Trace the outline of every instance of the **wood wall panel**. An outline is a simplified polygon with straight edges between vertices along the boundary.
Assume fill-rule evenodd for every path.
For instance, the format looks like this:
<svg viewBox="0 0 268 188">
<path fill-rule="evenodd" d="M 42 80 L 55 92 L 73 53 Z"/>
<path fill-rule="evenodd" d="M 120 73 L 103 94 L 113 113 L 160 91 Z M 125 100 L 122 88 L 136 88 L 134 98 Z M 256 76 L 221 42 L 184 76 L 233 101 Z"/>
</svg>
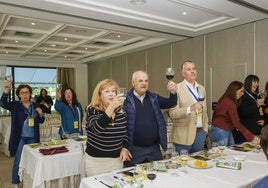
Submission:
<svg viewBox="0 0 268 188">
<path fill-rule="evenodd" d="M 169 45 L 165 45 L 155 48 L 149 49 L 147 52 L 147 60 L 148 58 L 147 67 L 147 72 L 149 76 L 149 90 L 151 91 L 167 97 L 169 92 L 167 90 L 167 83 L 168 81 L 165 76 L 165 69 L 170 66 L 171 58 L 171 46 Z"/>
<path fill-rule="evenodd" d="M 265 85 L 268 80 L 268 56 L 268 35 L 267 37 L 268 29 L 268 19 L 261 21 L 256 23 L 256 72 L 260 79 L 260 88 L 263 89 L 264 89 Z"/>
</svg>

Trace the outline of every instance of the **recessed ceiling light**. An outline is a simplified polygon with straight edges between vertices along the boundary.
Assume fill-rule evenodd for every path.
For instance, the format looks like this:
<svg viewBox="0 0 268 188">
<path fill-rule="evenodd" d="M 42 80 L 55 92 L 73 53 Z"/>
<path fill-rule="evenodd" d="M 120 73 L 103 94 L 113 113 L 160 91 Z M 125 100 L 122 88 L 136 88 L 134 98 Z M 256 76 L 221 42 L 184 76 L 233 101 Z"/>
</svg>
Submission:
<svg viewBox="0 0 268 188">
<path fill-rule="evenodd" d="M 20 41 L 16 40 L 15 43 L 18 43 Z"/>
<path fill-rule="evenodd" d="M 56 44 L 52 44 L 48 46 L 54 47 L 58 46 Z"/>
<path fill-rule="evenodd" d="M 120 38 L 122 36 L 118 35 L 117 34 L 117 38 Z"/>
<path fill-rule="evenodd" d="M 44 51 L 45 52 L 47 52 L 46 48 Z"/>
<path fill-rule="evenodd" d="M 10 52 L 7 51 L 4 53 L 8 54 Z"/>
<path fill-rule="evenodd" d="M 146 3 L 146 0 L 130 0 L 130 3 L 134 5 L 142 5 Z"/>
<path fill-rule="evenodd" d="M 68 40 L 65 36 L 64 40 L 67 41 Z"/>
<path fill-rule="evenodd" d="M 187 15 L 187 12 L 183 12 L 182 15 Z"/>
<path fill-rule="evenodd" d="M 30 24 L 34 26 L 35 24 L 35 22 L 33 22 Z"/>
<path fill-rule="evenodd" d="M 86 50 L 88 50 L 87 46 L 85 49 Z"/>
<path fill-rule="evenodd" d="M 67 58 L 66 54 L 64 57 L 65 58 Z"/>
</svg>

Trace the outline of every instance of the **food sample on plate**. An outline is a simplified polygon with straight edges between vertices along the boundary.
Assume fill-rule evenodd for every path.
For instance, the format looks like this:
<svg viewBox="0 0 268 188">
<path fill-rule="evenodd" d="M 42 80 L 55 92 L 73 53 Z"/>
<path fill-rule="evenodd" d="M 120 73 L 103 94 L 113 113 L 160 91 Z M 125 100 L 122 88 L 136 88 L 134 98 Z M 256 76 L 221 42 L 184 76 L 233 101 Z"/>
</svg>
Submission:
<svg viewBox="0 0 268 188">
<path fill-rule="evenodd" d="M 208 166 L 208 165 L 207 161 L 199 160 L 195 160 L 194 164 L 196 166 L 194 167 L 203 168 L 207 168 Z"/>
</svg>

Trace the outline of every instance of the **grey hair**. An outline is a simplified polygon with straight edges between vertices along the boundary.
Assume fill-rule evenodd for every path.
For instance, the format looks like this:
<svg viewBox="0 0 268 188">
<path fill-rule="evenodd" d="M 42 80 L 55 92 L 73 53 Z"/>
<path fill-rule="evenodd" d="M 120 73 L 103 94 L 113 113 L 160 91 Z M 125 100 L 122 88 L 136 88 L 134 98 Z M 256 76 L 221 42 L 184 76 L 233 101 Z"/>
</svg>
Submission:
<svg viewBox="0 0 268 188">
<path fill-rule="evenodd" d="M 185 63 L 186 64 L 187 63 L 191 63 L 195 65 L 195 63 L 194 62 L 190 60 L 188 60 L 184 61 L 184 62 L 181 66 L 181 71 L 183 71 Z"/>
<path fill-rule="evenodd" d="M 139 72 L 140 72 L 144 73 L 148 76 L 147 72 L 146 72 L 142 70 L 138 70 L 138 71 L 135 71 L 132 75 L 132 79 L 133 81 L 136 77 L 136 74 Z"/>
</svg>

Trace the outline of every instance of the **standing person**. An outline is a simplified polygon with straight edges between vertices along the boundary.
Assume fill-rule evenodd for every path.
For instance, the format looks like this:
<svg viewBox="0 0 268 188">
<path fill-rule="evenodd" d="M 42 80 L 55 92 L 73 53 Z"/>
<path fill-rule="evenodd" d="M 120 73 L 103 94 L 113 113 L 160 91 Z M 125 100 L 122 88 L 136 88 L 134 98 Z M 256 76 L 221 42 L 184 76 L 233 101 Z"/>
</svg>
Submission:
<svg viewBox="0 0 268 188">
<path fill-rule="evenodd" d="M 77 96 L 75 92 L 72 88 L 65 88 L 63 91 L 59 90 L 56 95 L 55 110 L 59 112 L 61 116 L 61 128 L 60 126 L 59 132 L 61 139 L 66 139 L 68 135 L 80 133 L 78 134 L 83 135 L 82 123 L 83 117 L 83 109 L 81 105 L 77 99 Z"/>
<path fill-rule="evenodd" d="M 196 82 L 197 77 L 197 73 L 195 63 L 191 61 L 185 61 L 182 65 L 181 69 L 181 73 L 184 78 L 185 79 L 181 82 L 177 84 L 178 105 L 174 108 L 170 109 L 169 114 L 173 121 L 172 129 L 171 134 L 171 138 L 174 144 L 175 148 L 178 153 L 183 149 L 186 149 L 190 153 L 196 152 L 204 149 L 205 141 L 208 131 L 208 123 L 207 108 L 205 94 L 205 88 Z"/>
<path fill-rule="evenodd" d="M 254 140 L 254 142 L 258 143 L 258 139 L 259 140 L 257 136 L 255 136 L 240 123 L 239 117 L 237 112 L 237 108 L 241 102 L 241 97 L 244 93 L 244 87 L 242 82 L 236 81 L 234 81 L 230 83 L 225 92 L 219 99 L 215 109 L 214 110 L 212 120 L 212 125 L 210 128 L 210 133 L 211 137 L 214 142 L 217 142 L 221 140 L 226 140 L 228 146 L 233 145 L 234 141 L 233 136 L 231 130 L 235 129 L 235 128 L 239 130 L 243 135 L 246 139 L 247 141 L 251 141 Z"/>
<path fill-rule="evenodd" d="M 262 118 L 261 120 L 261 115 L 259 110 L 263 104 L 264 103 L 264 99 L 258 99 L 257 94 L 258 96 L 259 90 L 259 78 L 255 75 L 248 75 L 245 79 L 244 84 L 244 88 L 245 88 L 241 103 L 238 108 L 238 113 L 240 120 L 240 121 L 244 126 L 246 128 L 253 134 L 256 135 L 260 135 L 261 128 L 264 124 L 264 120 Z M 235 129 L 234 128 L 233 133 L 235 143 L 239 143 L 246 142 L 246 140 L 244 136 L 240 132 Z"/>
<path fill-rule="evenodd" d="M 261 131 L 260 140 L 260 144 L 265 155 L 268 161 L 268 124 L 264 126 Z M 253 186 L 253 188 L 267 188 L 268 186 L 268 175 L 263 178 L 263 179 Z"/>
<path fill-rule="evenodd" d="M 8 82 L 8 83 L 4 85 L 4 92 L 1 97 L 1 106 L 7 110 L 11 111 L 11 131 L 9 143 L 9 147 L 10 155 L 14 157 L 14 161 L 12 173 L 12 187 L 18 187 L 20 181 L 18 173 L 20 160 L 23 147 L 26 144 L 36 143 L 40 142 L 39 123 L 44 123 L 44 116 L 39 104 L 31 101 L 32 88 L 28 85 L 19 85 L 16 90 L 16 94 L 20 100 L 16 101 L 8 101 L 8 97 L 12 86 L 12 82 Z"/>
<path fill-rule="evenodd" d="M 51 114 L 51 106 L 53 105 L 53 101 L 51 97 L 51 95 L 50 97 L 47 93 L 47 90 L 43 88 L 42 88 L 40 92 L 40 94 L 36 99 L 36 101 L 39 105 L 40 103 L 41 110 L 42 108 L 43 113 L 46 113 Z"/>
<path fill-rule="evenodd" d="M 113 80 L 109 79 L 105 79 L 98 83 L 94 90 L 91 102 L 87 109 L 87 124 L 86 128 L 87 132 L 87 137 L 85 161 L 86 171 L 87 176 L 90 176 L 107 172 L 117 169 L 123 168 L 123 162 L 131 159 L 131 155 L 127 148 L 128 139 L 127 138 L 127 127 L 126 116 L 125 112 L 120 110 L 122 108 L 125 98 L 123 94 L 119 94 L 119 87 L 117 83 Z"/>
<path fill-rule="evenodd" d="M 176 85 L 173 81 L 169 81 L 167 85 L 168 90 L 171 92 L 169 98 L 165 98 L 157 94 L 148 91 L 149 81 L 148 74 L 143 71 L 135 71 L 132 76 L 132 84 L 133 88 L 127 93 L 127 96 L 125 101 L 124 108 L 127 114 L 128 132 L 128 148 L 132 155 L 131 161 L 126 161 L 124 166 L 133 166 L 140 163 L 148 162 L 158 160 L 162 160 L 162 156 L 159 144 L 160 144 L 163 150 L 167 150 L 167 136 L 166 123 L 162 113 L 160 109 L 165 109 L 170 108 L 176 105 L 177 101 L 176 89 L 177 89 Z"/>
</svg>

